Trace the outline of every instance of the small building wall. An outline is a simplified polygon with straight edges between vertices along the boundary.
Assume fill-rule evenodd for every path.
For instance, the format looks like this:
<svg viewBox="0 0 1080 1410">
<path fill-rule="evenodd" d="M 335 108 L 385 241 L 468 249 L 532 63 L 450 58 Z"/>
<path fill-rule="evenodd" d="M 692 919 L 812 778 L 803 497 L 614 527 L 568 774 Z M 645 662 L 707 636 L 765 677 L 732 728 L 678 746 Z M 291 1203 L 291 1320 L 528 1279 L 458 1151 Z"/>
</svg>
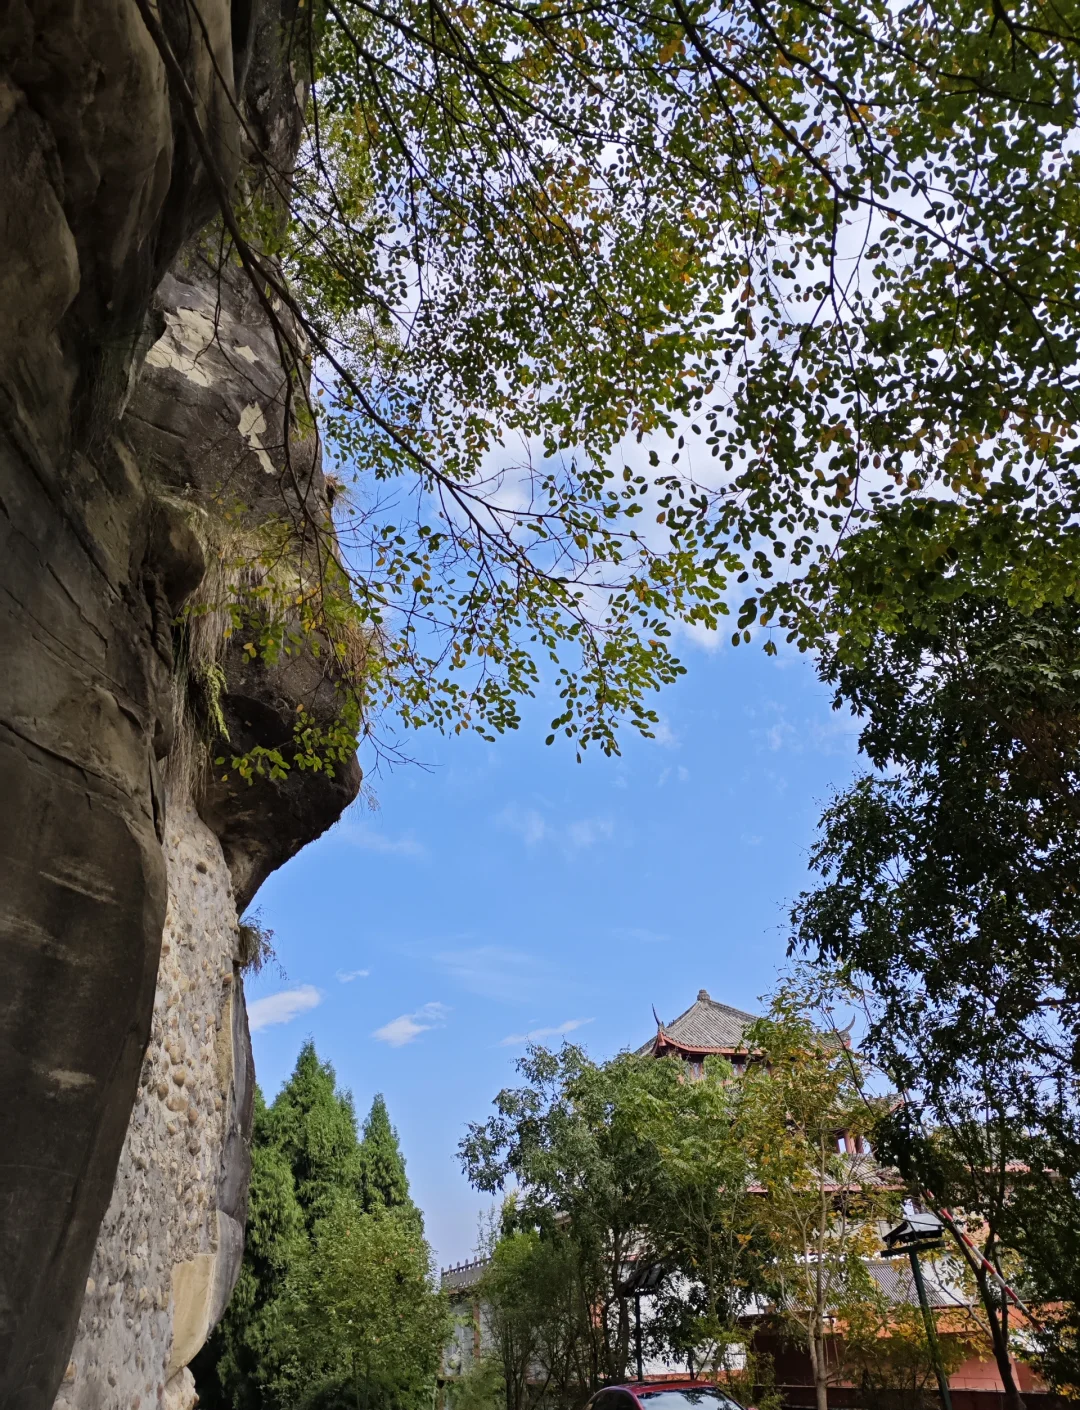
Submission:
<svg viewBox="0 0 1080 1410">
<path fill-rule="evenodd" d="M 808 1352 L 773 1332 L 758 1330 L 752 1338 L 753 1349 L 772 1358 L 777 1388 L 783 1393 L 785 1410 L 801 1410 L 815 1405 L 812 1370 Z M 949 1386 L 954 1410 L 1005 1410 L 1006 1404 L 1001 1379 L 992 1356 L 968 1358 L 950 1377 Z M 865 1395 L 849 1383 L 839 1382 L 829 1387 L 829 1406 L 843 1410 L 904 1410 L 910 1400 L 901 1393 L 875 1392 L 873 1406 L 867 1405 Z M 1028 1365 L 1014 1361 L 1013 1366 L 1019 1388 L 1031 1410 L 1066 1410 L 1071 1403 L 1049 1391 Z M 842 1353 L 840 1339 L 831 1339 L 838 1360 Z M 930 1403 L 937 1403 L 938 1397 L 935 1386 L 928 1389 Z"/>
</svg>

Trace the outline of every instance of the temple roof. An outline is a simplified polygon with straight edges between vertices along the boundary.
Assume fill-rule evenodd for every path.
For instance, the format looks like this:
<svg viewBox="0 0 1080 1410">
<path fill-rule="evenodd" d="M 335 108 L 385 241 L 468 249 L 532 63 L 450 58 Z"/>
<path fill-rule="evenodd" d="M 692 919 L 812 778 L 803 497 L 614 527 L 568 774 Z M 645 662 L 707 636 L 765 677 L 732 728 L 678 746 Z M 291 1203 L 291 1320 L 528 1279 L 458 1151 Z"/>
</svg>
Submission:
<svg viewBox="0 0 1080 1410">
<path fill-rule="evenodd" d="M 639 1048 L 638 1052 L 643 1055 L 655 1050 L 659 1042 L 662 1047 L 666 1043 L 690 1052 L 730 1052 L 740 1048 L 743 1035 L 749 1025 L 756 1021 L 758 1016 L 715 1001 L 706 990 L 701 989 L 693 1005 L 670 1023 L 660 1025 L 657 1035 Z"/>
</svg>

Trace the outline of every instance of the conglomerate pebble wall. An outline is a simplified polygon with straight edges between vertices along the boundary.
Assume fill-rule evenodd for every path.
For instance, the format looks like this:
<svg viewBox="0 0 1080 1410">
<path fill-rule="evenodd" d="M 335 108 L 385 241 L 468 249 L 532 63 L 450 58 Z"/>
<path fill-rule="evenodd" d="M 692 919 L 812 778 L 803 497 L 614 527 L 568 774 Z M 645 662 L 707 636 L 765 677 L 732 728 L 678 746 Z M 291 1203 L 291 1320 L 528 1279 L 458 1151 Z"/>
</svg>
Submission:
<svg viewBox="0 0 1080 1410">
<path fill-rule="evenodd" d="M 230 1294 L 241 1260 L 247 1156 L 240 1128 L 253 1094 L 250 1050 L 237 950 L 238 926 L 231 882 L 218 840 L 190 806 L 170 806 L 165 839 L 169 894 L 151 1035 L 112 1197 L 95 1250 L 77 1336 L 54 1410 L 190 1410 L 196 1399 L 188 1363 L 202 1344 Z"/>
</svg>

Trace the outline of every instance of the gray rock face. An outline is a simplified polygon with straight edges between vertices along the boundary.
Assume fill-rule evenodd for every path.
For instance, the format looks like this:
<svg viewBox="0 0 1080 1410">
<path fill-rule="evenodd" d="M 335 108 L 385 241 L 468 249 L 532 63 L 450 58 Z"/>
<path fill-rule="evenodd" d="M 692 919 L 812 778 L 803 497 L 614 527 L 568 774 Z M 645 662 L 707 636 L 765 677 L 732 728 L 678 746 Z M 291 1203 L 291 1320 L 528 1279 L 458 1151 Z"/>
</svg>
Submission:
<svg viewBox="0 0 1080 1410">
<path fill-rule="evenodd" d="M 143 392 L 137 384 L 144 357 L 183 306 L 178 293 L 151 317 L 154 294 L 178 253 L 213 213 L 212 193 L 169 93 L 165 70 L 134 0 L 9 0 L 0 10 L 0 530 L 0 1089 L 0 1403 L 4 1410 L 47 1410 L 64 1376 L 94 1256 L 111 1291 L 83 1325 L 119 1317 L 120 1354 L 149 1371 L 163 1338 L 137 1345 L 144 1321 L 162 1314 L 149 1211 L 174 1231 L 186 1181 L 160 1179 L 160 1141 L 174 1140 L 153 1096 L 160 1051 L 144 1057 L 155 1005 L 168 1033 L 168 969 L 157 972 L 167 902 L 178 895 L 176 866 L 162 855 L 167 826 L 161 766 L 177 734 L 173 620 L 208 565 L 189 513 L 218 474 L 193 455 L 177 470 L 166 429 L 155 446 L 147 426 L 171 397 L 170 368 L 152 358 Z M 199 1052 L 227 1027 L 235 1052 L 220 1111 L 195 1107 L 207 1124 L 197 1156 L 184 1146 L 196 1233 L 186 1228 L 167 1269 L 173 1319 L 165 1338 L 176 1351 L 178 1306 L 217 1308 L 235 1272 L 245 1179 L 244 1103 L 227 1089 L 245 1066 L 241 1000 L 233 998 L 228 1024 L 213 984 L 190 1017 Z M 220 169 L 231 181 L 241 148 L 230 86 L 238 74 L 252 86 L 251 120 L 278 143 L 295 133 L 293 79 L 274 63 L 278 18 L 267 6 L 200 0 L 201 28 L 186 5 L 163 0 L 159 8 Z M 206 805 L 246 896 L 270 869 L 330 822 L 359 780 L 350 772 L 318 800 L 265 796 L 258 828 L 223 796 Z M 290 692 L 287 681 L 244 681 L 243 697 L 279 716 Z M 235 918 L 227 906 L 205 929 L 191 958 L 200 975 Z M 250 434 L 235 424 L 248 476 L 272 479 Z M 122 1404 L 99 1356 L 94 1405 Z M 152 1396 L 181 1405 L 183 1386 L 154 1372 Z M 208 1297 L 189 1291 L 203 1274 L 174 1272 L 206 1254 Z M 190 819 L 172 849 L 178 855 L 206 830 Z M 135 1308 L 128 1307 L 129 1280 L 142 1271 Z"/>
<path fill-rule="evenodd" d="M 329 531 L 331 520 L 316 437 L 302 434 L 286 399 L 287 384 L 268 319 L 242 274 L 232 265 L 222 270 L 195 249 L 188 251 L 161 284 L 154 301 L 164 329 L 152 347 L 122 424 L 140 465 L 159 487 L 159 502 L 176 522 L 186 508 L 212 547 L 222 579 L 235 569 L 235 555 L 259 544 L 261 535 L 300 520 Z M 257 775 L 250 783 L 214 772 L 199 790 L 199 810 L 221 840 L 243 910 L 268 874 L 335 821 L 358 790 L 361 775 L 354 761 L 332 776 L 296 770 L 275 783 Z M 337 718 L 341 702 L 325 648 L 319 656 L 303 650 L 270 668 L 243 650 L 241 635 L 219 653 L 226 684 L 219 703 L 228 736 L 217 743 L 223 755 L 245 754 L 255 747 L 288 749 L 299 703 L 311 719 L 325 728 Z M 227 587 L 208 589 L 206 607 L 213 608 Z"/>
<path fill-rule="evenodd" d="M 254 1081 L 237 954 L 237 922 L 231 880 L 218 840 L 190 807 L 170 805 L 166 828 L 168 902 L 151 1033 L 113 1191 L 91 1263 L 77 1336 L 56 1402 L 56 1410 L 103 1410 L 140 1401 L 148 1410 L 168 1399 L 181 1406 L 191 1399 L 185 1367 L 221 1314 L 233 1288 L 242 1252 L 249 1161 L 245 1136 L 250 1125 Z"/>
</svg>

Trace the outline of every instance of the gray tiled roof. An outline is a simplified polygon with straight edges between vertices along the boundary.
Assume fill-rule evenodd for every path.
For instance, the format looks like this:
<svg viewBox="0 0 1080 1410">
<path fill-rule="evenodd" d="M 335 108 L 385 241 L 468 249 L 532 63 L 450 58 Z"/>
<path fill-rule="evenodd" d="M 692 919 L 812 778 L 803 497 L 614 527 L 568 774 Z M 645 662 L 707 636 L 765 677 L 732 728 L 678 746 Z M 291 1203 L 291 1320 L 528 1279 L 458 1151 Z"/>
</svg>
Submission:
<svg viewBox="0 0 1080 1410">
<path fill-rule="evenodd" d="M 881 1291 L 885 1302 L 888 1306 L 918 1305 L 918 1296 L 907 1259 L 899 1260 L 872 1259 L 863 1260 L 865 1269 Z M 936 1270 L 923 1263 L 923 1277 L 929 1305 L 937 1309 L 967 1307 L 971 1305 L 936 1275 Z M 790 1310 L 799 1309 L 801 1304 L 797 1296 L 789 1295 L 783 1302 Z M 839 1304 L 833 1302 L 827 1275 L 826 1299 L 830 1310 L 837 1311 Z M 758 1312 L 764 1310 L 765 1304 L 758 1304 Z"/>
<path fill-rule="evenodd" d="M 918 1302 L 918 1298 L 909 1263 L 906 1258 L 893 1260 L 867 1260 L 866 1268 L 888 1302 L 893 1305 Z M 936 1279 L 930 1269 L 924 1265 L 923 1277 L 929 1305 L 939 1308 L 967 1306 L 962 1298 Z"/>
<path fill-rule="evenodd" d="M 832 1160 L 824 1188 L 826 1192 L 835 1193 L 846 1191 L 853 1192 L 874 1187 L 895 1190 L 902 1185 L 897 1171 L 889 1167 L 880 1165 L 870 1152 L 859 1154 L 838 1152 Z M 752 1184 L 747 1188 L 754 1193 L 763 1193 L 764 1186 Z"/>
<path fill-rule="evenodd" d="M 846 1155 L 839 1160 L 841 1171 L 846 1164 L 849 1187 L 859 1186 L 864 1187 L 874 1186 L 887 1189 L 897 1189 L 902 1183 L 897 1171 L 890 1167 L 880 1165 L 871 1153 Z"/>
<path fill-rule="evenodd" d="M 693 1005 L 670 1023 L 663 1025 L 665 1034 L 681 1046 L 691 1050 L 717 1048 L 735 1049 L 739 1046 L 746 1029 L 758 1016 L 715 1001 L 703 988 Z M 637 1051 L 644 1055 L 652 1050 L 655 1040 L 651 1039 Z"/>
</svg>

